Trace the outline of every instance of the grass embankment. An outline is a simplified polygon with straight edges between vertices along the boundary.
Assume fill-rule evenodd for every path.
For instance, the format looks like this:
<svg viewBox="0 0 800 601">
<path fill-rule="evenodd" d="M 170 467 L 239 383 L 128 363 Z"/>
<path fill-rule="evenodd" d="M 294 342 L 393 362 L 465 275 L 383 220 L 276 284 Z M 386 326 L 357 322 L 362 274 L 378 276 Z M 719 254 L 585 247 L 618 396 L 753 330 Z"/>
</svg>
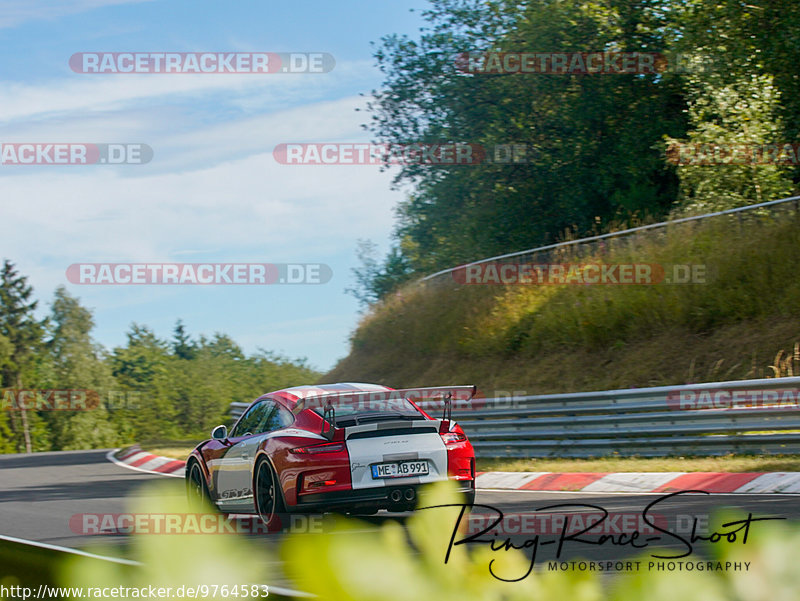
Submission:
<svg viewBox="0 0 800 601">
<path fill-rule="evenodd" d="M 369 381 L 398 387 L 458 383 L 475 383 L 487 396 L 496 391 L 522 391 L 533 394 L 625 388 L 783 375 L 800 370 L 794 346 L 800 339 L 800 218 L 796 215 L 740 222 L 735 218 L 670 227 L 666 232 L 607 242 L 601 250 L 565 252 L 556 259 L 562 263 L 644 263 L 665 265 L 669 275 L 674 264 L 703 264 L 708 272 L 706 283 L 639 285 L 459 285 L 454 281 L 407 288 L 371 309 L 352 336 L 351 351 L 322 381 Z"/>
</svg>

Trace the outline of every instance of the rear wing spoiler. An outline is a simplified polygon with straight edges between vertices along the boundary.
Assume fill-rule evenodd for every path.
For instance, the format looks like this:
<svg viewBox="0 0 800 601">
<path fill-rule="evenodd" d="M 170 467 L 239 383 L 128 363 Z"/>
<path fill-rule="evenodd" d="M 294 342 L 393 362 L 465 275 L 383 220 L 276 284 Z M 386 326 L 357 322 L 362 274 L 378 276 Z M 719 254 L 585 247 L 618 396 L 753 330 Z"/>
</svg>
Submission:
<svg viewBox="0 0 800 601">
<path fill-rule="evenodd" d="M 451 420 L 452 410 L 452 400 L 468 401 L 472 399 L 478 390 L 473 384 L 469 386 L 447 386 L 377 391 L 346 391 L 309 396 L 299 400 L 293 409 L 295 415 L 306 409 L 323 409 L 323 422 L 321 434 L 330 439 L 333 435 L 336 425 L 336 407 L 364 403 L 397 400 L 409 400 L 413 402 L 424 400 L 444 401 L 443 415 L 442 420 Z"/>
</svg>

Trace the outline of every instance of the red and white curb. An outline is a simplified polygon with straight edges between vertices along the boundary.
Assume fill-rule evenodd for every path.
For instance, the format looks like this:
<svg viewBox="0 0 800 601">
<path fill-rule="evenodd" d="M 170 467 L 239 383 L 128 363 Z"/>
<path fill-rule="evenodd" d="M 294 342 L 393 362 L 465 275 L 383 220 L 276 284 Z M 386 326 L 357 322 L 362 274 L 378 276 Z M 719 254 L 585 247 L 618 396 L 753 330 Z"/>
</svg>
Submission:
<svg viewBox="0 0 800 601">
<path fill-rule="evenodd" d="M 109 461 L 126 468 L 142 472 L 183 478 L 184 476 L 186 462 L 182 460 L 178 460 L 159 456 L 143 451 L 137 444 L 122 450 L 116 449 L 109 452 L 106 456 Z"/>
<path fill-rule="evenodd" d="M 696 472 L 595 473 L 589 472 L 565 473 L 538 472 L 480 472 L 476 478 L 476 488 L 481 489 L 539 491 L 548 492 L 643 493 L 667 493 L 685 490 L 700 490 L 712 493 L 741 493 L 752 494 L 767 493 L 800 494 L 800 472 L 746 472 L 742 473 Z M 121 466 L 141 472 L 184 478 L 185 461 L 153 455 L 135 445 L 122 450 L 108 452 L 107 459 Z"/>
<path fill-rule="evenodd" d="M 479 489 L 490 489 L 565 492 L 630 493 L 667 493 L 685 490 L 700 490 L 713 493 L 779 493 L 800 494 L 800 472 L 738 473 L 700 472 L 600 473 L 503 472 L 485 472 L 477 474 L 475 486 Z"/>
</svg>

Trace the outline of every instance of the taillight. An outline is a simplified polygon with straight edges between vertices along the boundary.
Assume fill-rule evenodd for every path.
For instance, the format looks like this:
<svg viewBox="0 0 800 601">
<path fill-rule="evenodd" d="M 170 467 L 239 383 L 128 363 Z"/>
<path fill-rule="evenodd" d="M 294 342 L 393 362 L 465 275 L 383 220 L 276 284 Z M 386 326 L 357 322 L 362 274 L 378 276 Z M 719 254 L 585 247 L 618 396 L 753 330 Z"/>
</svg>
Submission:
<svg viewBox="0 0 800 601">
<path fill-rule="evenodd" d="M 441 435 L 442 438 L 446 445 L 449 444 L 454 444 L 468 440 L 465 434 L 461 432 L 450 432 Z"/>
<path fill-rule="evenodd" d="M 322 444 L 291 449 L 290 452 L 296 454 L 315 454 L 341 452 L 345 447 L 343 443 L 325 443 Z"/>
</svg>

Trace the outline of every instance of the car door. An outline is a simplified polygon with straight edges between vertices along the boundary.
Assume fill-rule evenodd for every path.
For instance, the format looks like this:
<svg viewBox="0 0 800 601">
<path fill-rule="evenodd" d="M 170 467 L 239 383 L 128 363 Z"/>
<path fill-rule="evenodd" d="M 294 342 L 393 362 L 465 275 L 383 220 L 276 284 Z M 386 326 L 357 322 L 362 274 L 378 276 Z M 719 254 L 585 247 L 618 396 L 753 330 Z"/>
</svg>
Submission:
<svg viewBox="0 0 800 601">
<path fill-rule="evenodd" d="M 215 489 L 217 493 L 217 504 L 226 509 L 234 509 L 239 505 L 252 505 L 252 472 L 255 452 L 263 437 L 264 427 L 275 410 L 275 402 L 269 399 L 264 399 L 252 405 L 237 423 L 229 437 L 230 447 L 220 459 L 215 460 Z"/>
</svg>

